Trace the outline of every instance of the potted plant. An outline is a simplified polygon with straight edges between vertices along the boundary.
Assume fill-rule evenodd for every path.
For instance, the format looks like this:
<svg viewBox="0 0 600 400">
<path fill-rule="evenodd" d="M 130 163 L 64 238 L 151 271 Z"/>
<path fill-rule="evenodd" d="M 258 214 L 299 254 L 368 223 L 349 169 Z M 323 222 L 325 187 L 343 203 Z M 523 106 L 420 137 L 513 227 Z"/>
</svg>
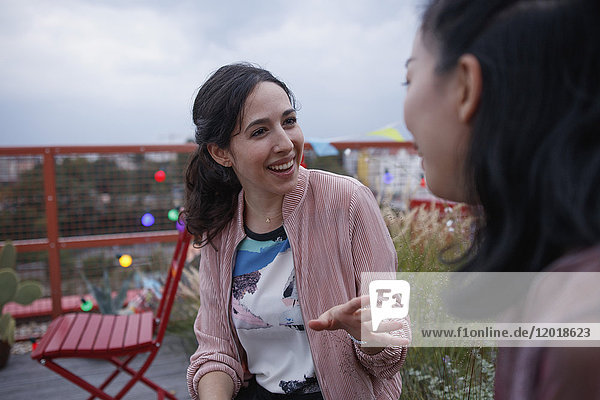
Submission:
<svg viewBox="0 0 600 400">
<path fill-rule="evenodd" d="M 13 301 L 23 305 L 28 305 L 41 296 L 42 292 L 41 286 L 38 282 L 30 281 L 20 281 L 15 269 L 16 263 L 16 251 L 11 241 L 6 241 L 0 252 L 0 369 L 6 365 L 10 354 L 10 350 L 15 340 L 15 328 L 16 324 L 14 318 L 8 313 L 4 313 L 3 310 L 5 304 Z"/>
</svg>

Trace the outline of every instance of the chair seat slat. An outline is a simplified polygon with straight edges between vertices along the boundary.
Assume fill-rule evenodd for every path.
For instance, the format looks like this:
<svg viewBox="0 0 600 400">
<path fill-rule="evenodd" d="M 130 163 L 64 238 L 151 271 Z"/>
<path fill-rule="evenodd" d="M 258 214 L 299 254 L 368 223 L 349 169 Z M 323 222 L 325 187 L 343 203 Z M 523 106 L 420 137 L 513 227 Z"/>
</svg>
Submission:
<svg viewBox="0 0 600 400">
<path fill-rule="evenodd" d="M 108 350 L 113 327 L 115 319 L 115 315 L 104 315 L 102 319 L 101 323 L 95 343 L 93 347 L 93 351 L 104 351 Z"/>
<path fill-rule="evenodd" d="M 90 351 L 92 350 L 101 325 L 103 315 L 99 314 L 91 314 L 86 327 L 79 344 L 78 350 L 83 351 Z"/>
<path fill-rule="evenodd" d="M 35 350 L 33 350 L 31 354 L 32 358 L 37 359 L 41 358 L 44 354 L 47 347 L 54 337 L 55 333 L 62 322 L 63 317 L 59 317 L 51 322 L 46 331 Z"/>
<path fill-rule="evenodd" d="M 60 323 L 54 333 L 52 338 L 46 347 L 45 353 L 53 352 L 57 352 L 61 349 L 63 342 L 70 330 L 71 325 L 75 318 L 75 314 L 65 314 L 61 319 Z"/>
<path fill-rule="evenodd" d="M 76 350 L 79 343 L 81 339 L 89 318 L 89 314 L 78 313 L 73 315 L 75 315 L 75 319 L 71 325 L 69 332 L 66 337 L 61 348 L 61 351 L 72 351 Z"/>
<path fill-rule="evenodd" d="M 153 327 L 154 316 L 152 312 L 146 312 L 141 314 L 140 328 L 139 333 L 139 343 L 142 344 L 151 342 L 153 338 L 153 334 L 154 326 Z"/>
<path fill-rule="evenodd" d="M 140 314 L 132 314 L 127 317 L 127 326 L 124 340 L 123 347 L 128 348 L 133 347 L 138 345 L 139 334 Z"/>
<path fill-rule="evenodd" d="M 108 351 L 122 349 L 124 344 L 124 340 L 127 324 L 127 320 L 126 316 L 116 316 L 112 331 L 111 336 L 108 347 Z"/>
</svg>

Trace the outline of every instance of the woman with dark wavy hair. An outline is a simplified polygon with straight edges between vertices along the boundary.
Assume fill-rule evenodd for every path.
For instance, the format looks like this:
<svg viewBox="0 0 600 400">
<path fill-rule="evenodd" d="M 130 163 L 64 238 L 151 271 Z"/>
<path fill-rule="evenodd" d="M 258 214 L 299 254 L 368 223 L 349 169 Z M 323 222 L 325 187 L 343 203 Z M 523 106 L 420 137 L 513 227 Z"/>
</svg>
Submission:
<svg viewBox="0 0 600 400">
<path fill-rule="evenodd" d="M 405 104 L 405 119 L 421 154 L 428 184 L 433 193 L 451 200 L 476 204 L 482 212 L 474 243 L 464 259 L 466 271 L 600 271 L 600 1 L 590 0 L 433 0 L 427 7 L 407 65 L 407 94 Z M 501 348 L 498 353 L 496 376 L 496 399 L 571 399 L 600 398 L 600 382 L 597 378 L 600 356 L 599 348 Z"/>
<path fill-rule="evenodd" d="M 187 167 L 185 221 L 201 249 L 199 293 L 201 304 L 195 324 L 198 346 L 188 369 L 188 388 L 193 399 L 211 399 L 397 399 L 401 389 L 399 370 L 405 359 L 409 333 L 406 322 L 389 326 L 399 333 L 361 331 L 362 273 L 378 271 L 393 274 L 398 266 L 395 250 L 372 193 L 355 179 L 300 167 L 305 139 L 298 123 L 294 97 L 286 85 L 267 71 L 249 64 L 232 64 L 219 68 L 199 89 L 193 109 L 198 148 Z M 372 346 L 383 341 L 387 346 Z"/>
</svg>

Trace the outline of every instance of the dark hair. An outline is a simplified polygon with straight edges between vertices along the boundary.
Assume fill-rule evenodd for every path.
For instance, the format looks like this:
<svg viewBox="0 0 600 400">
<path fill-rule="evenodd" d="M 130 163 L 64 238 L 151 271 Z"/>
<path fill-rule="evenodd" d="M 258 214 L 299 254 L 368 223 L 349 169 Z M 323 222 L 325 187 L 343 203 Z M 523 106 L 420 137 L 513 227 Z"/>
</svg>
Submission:
<svg viewBox="0 0 600 400">
<path fill-rule="evenodd" d="M 473 245 L 467 253 L 465 270 L 498 271 L 540 271 L 564 253 L 600 243 L 600 23 L 600 1 L 594 0 L 433 0 L 424 13 L 421 30 L 424 42 L 437 57 L 436 71 L 440 75 L 452 70 L 462 54 L 473 54 L 481 64 L 482 90 L 480 101 L 472 123 L 471 143 L 465 164 L 469 198 L 483 210 Z"/>
<path fill-rule="evenodd" d="M 195 138 L 198 148 L 191 156 L 186 169 L 185 179 L 186 183 L 186 195 L 184 209 L 184 216 L 187 228 L 195 236 L 197 245 L 206 245 L 227 225 L 234 215 L 237 205 L 237 200 L 241 185 L 232 168 L 226 168 L 214 161 L 207 148 L 208 144 L 213 143 L 223 149 L 229 148 L 232 133 L 239 128 L 246 99 L 259 82 L 272 82 L 280 86 L 285 92 L 290 100 L 291 105 L 295 108 L 295 98 L 285 84 L 276 78 L 268 71 L 248 63 L 237 63 L 221 67 L 211 75 L 198 91 L 193 107 L 193 121 L 196 127 Z"/>
</svg>

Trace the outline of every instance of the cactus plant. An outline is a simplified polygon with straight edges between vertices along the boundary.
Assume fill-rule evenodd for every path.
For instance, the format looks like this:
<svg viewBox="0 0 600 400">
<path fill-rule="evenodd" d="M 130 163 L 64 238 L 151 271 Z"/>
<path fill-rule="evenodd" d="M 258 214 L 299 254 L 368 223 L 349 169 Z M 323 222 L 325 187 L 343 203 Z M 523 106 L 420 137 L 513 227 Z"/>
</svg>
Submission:
<svg viewBox="0 0 600 400">
<path fill-rule="evenodd" d="M 6 241 L 5 245 L 0 252 L 0 268 L 10 268 L 14 269 L 16 264 L 16 251 L 11 241 Z"/>
<path fill-rule="evenodd" d="M 14 318 L 9 314 L 7 313 L 0 316 L 0 330 L 2 333 L 0 336 L 0 340 L 1 340 L 7 343 L 11 346 L 14 344 L 14 333 L 16 324 Z"/>
<path fill-rule="evenodd" d="M 10 350 L 15 341 L 15 319 L 8 313 L 4 313 L 3 308 L 6 303 L 13 301 L 23 305 L 27 305 L 31 303 L 42 295 L 42 288 L 39 283 L 32 281 L 23 281 L 21 282 L 15 270 L 16 262 L 16 252 L 14 246 L 11 241 L 6 241 L 0 252 L 0 342 L 1 348 Z M 6 359 L 0 356 L 0 369 L 4 366 L 8 358 L 8 354 L 6 354 Z"/>
</svg>

